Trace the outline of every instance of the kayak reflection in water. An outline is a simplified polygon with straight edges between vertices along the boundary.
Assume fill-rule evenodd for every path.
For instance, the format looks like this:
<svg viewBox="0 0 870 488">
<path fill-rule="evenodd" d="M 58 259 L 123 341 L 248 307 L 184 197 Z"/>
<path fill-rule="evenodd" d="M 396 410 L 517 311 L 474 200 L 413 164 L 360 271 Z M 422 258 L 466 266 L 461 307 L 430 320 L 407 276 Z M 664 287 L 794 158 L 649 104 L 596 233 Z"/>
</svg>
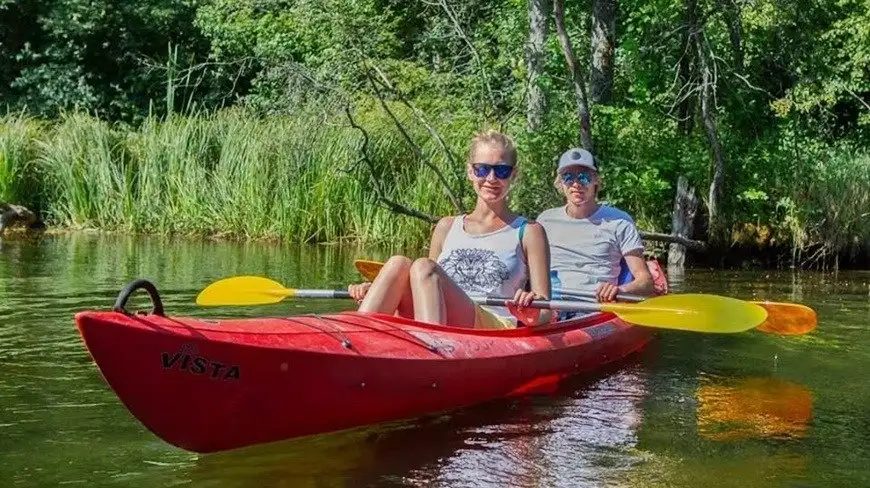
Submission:
<svg viewBox="0 0 870 488">
<path fill-rule="evenodd" d="M 559 159 L 554 185 L 566 198 L 566 205 L 542 211 L 537 220 L 544 228 L 548 237 L 552 259 L 551 276 L 554 297 L 558 297 L 562 288 L 585 295 L 600 302 L 613 302 L 620 293 L 648 296 L 655 293 L 653 279 L 643 256 L 644 245 L 633 220 L 626 212 L 612 206 L 598 204 L 597 197 L 601 182 L 592 153 L 580 148 L 573 148 L 563 153 Z M 562 313 L 561 318 L 566 318 L 576 312 Z"/>
<path fill-rule="evenodd" d="M 719 441 L 740 440 L 755 438 L 800 439 L 807 437 L 812 416 L 813 404 L 813 396 L 810 390 L 795 382 L 773 377 L 747 378 L 740 380 L 722 380 L 718 381 L 703 376 L 701 383 L 696 392 L 698 402 L 697 419 L 698 432 L 702 438 Z"/>
<path fill-rule="evenodd" d="M 506 198 L 517 173 L 517 151 L 511 138 L 499 132 L 488 131 L 473 137 L 467 160 L 467 176 L 477 196 L 475 208 L 470 214 L 442 218 L 435 227 L 431 239 L 428 258 L 421 258 L 414 261 L 404 256 L 394 256 L 387 261 L 373 282 L 350 285 L 348 291 L 360 304 L 359 311 L 395 314 L 428 323 L 477 328 L 511 328 L 516 326 L 516 320 L 506 307 L 489 307 L 476 305 L 468 295 L 489 295 L 513 297 L 517 306 L 525 307 L 535 299 L 550 299 L 549 248 L 546 235 L 541 225 L 513 213 L 508 206 Z M 551 313 L 546 309 L 538 315 L 537 323 L 549 322 Z M 531 292 L 523 289 L 529 281 Z"/>
</svg>

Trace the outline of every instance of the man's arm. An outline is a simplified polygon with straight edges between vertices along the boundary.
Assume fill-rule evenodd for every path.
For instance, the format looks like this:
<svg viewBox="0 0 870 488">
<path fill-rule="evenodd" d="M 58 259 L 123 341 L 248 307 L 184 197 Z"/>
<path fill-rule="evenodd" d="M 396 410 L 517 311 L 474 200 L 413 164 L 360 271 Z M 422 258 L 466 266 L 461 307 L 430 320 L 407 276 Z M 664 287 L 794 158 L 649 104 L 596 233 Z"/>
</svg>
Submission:
<svg viewBox="0 0 870 488">
<path fill-rule="evenodd" d="M 653 280 L 643 256 L 643 251 L 639 249 L 630 252 L 624 255 L 626 263 L 634 278 L 633 280 L 623 285 L 619 286 L 620 293 L 647 296 L 654 294 Z"/>
</svg>

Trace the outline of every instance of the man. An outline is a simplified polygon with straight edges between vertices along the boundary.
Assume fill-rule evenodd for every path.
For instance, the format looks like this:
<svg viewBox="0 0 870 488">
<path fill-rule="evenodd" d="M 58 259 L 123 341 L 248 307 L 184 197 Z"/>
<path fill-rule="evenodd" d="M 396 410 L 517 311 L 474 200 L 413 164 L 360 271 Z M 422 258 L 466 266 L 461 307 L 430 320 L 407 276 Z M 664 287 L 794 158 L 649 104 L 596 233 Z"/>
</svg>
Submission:
<svg viewBox="0 0 870 488">
<path fill-rule="evenodd" d="M 550 245 L 554 295 L 557 287 L 573 291 L 593 293 L 599 302 L 610 302 L 615 300 L 618 294 L 650 295 L 654 293 L 653 280 L 643 256 L 643 243 L 631 217 L 626 213 L 614 207 L 599 204 L 596 199 L 601 181 L 591 152 L 576 147 L 565 152 L 559 159 L 555 185 L 566 198 L 566 205 L 542 211 L 537 220 L 546 230 Z M 618 283 L 623 259 L 634 278 L 625 283 Z"/>
</svg>

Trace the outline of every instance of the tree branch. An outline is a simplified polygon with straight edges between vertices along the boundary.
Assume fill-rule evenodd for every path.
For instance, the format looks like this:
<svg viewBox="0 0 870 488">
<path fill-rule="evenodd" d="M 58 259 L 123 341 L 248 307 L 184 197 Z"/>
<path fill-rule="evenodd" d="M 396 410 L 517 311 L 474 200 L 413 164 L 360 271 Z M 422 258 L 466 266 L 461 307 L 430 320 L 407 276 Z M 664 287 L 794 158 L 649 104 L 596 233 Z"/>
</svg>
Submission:
<svg viewBox="0 0 870 488">
<path fill-rule="evenodd" d="M 645 240 L 660 242 L 676 243 L 697 251 L 702 251 L 706 250 L 707 246 L 706 242 L 686 238 L 679 236 L 668 234 L 649 232 L 639 231 L 641 238 Z"/>
<path fill-rule="evenodd" d="M 740 74 L 735 71 L 732 74 L 739 79 L 744 82 L 745 85 L 751 89 L 762 93 L 766 95 L 771 99 L 775 99 L 776 97 L 768 91 L 762 88 L 754 86 L 748 79 L 746 76 Z"/>
<path fill-rule="evenodd" d="M 405 141 L 423 163 L 433 171 L 447 194 L 450 201 L 457 213 L 463 213 L 462 207 L 460 202 L 453 192 L 442 172 L 433 164 L 428 159 L 421 148 L 412 139 L 405 128 L 392 111 L 387 104 L 379 87 L 379 83 L 373 78 L 369 69 L 365 67 L 365 76 L 369 80 L 373 90 L 381 106 L 390 117 Z"/>
<path fill-rule="evenodd" d="M 433 224 L 438 222 L 438 218 L 415 209 L 410 208 L 387 197 L 383 191 L 381 184 L 375 176 L 375 170 L 374 165 L 368 155 L 368 149 L 369 137 L 367 132 L 364 128 L 357 124 L 352 114 L 349 106 L 345 105 L 344 111 L 352 128 L 360 131 L 363 137 L 363 142 L 360 150 L 361 154 L 360 158 L 356 164 L 360 162 L 365 163 L 369 171 L 369 180 L 378 200 L 393 212 L 399 213 L 420 219 Z"/>
<path fill-rule="evenodd" d="M 438 132 L 428 122 L 424 116 L 423 112 L 410 102 L 406 96 L 397 89 L 392 84 L 386 76 L 377 66 L 371 67 L 378 75 L 383 85 L 399 98 L 404 105 L 409 108 L 421 124 L 426 128 L 429 133 L 436 141 L 452 167 L 457 167 L 458 163 L 453 154 Z M 448 184 L 445 177 L 441 173 L 439 169 L 432 164 L 429 164 L 430 168 L 434 171 L 444 186 L 449 198 L 457 213 L 464 213 L 464 209 L 459 198 Z"/>
<path fill-rule="evenodd" d="M 869 110 L 870 110 L 870 104 L 869 104 L 857 95 L 854 91 L 847 87 L 845 90 L 858 101 L 862 104 Z"/>
<path fill-rule="evenodd" d="M 705 48 L 706 40 L 702 27 L 692 33 L 693 41 L 697 51 L 699 66 L 702 78 L 701 105 L 701 114 L 712 155 L 712 176 L 709 190 L 708 203 L 708 230 L 712 243 L 719 245 L 724 241 L 724 229 L 721 212 L 725 181 L 725 159 L 718 134 L 718 129 L 715 112 L 716 68 L 715 60 L 708 60 L 708 54 Z"/>
</svg>

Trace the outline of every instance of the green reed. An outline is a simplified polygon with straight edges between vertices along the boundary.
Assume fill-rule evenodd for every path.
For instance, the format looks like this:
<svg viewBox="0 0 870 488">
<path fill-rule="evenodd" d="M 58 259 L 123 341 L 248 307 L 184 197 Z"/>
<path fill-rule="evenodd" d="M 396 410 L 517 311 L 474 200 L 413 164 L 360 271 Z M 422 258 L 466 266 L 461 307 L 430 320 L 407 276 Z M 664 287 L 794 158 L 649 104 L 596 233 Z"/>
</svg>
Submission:
<svg viewBox="0 0 870 488">
<path fill-rule="evenodd" d="M 37 167 L 34 163 L 37 153 L 36 140 L 42 134 L 44 129 L 41 124 L 21 114 L 10 114 L 0 118 L 0 202 L 10 202 L 38 208 L 40 204 L 40 175 Z"/>
<path fill-rule="evenodd" d="M 830 265 L 837 267 L 842 254 L 851 260 L 860 252 L 870 252 L 870 162 L 870 154 L 857 154 L 851 151 L 840 150 L 814 160 L 805 170 L 808 177 L 803 184 L 797 185 L 794 198 L 785 208 L 785 221 L 790 232 L 798 264 L 826 267 Z"/>
<path fill-rule="evenodd" d="M 334 242 L 345 240 L 376 243 L 421 244 L 428 240 L 429 224 L 414 218 L 395 215 L 375 201 L 366 166 L 358 163 L 361 136 L 336 116 L 315 112 L 257 118 L 237 108 L 209 115 L 150 118 L 136 128 L 110 124 L 83 114 L 67 115 L 49 127 L 24 118 L 4 118 L 0 150 L 3 159 L 40 174 L 47 193 L 47 213 L 52 224 L 69 227 L 169 234 L 216 234 L 252 238 L 281 238 L 293 241 Z M 388 198 L 437 215 L 450 209 L 432 174 L 397 135 L 387 119 L 366 121 L 370 134 L 369 156 L 376 170 L 390 180 L 382 185 Z M 17 178 L 3 176 L 4 190 L 15 201 L 15 191 L 26 191 Z"/>
</svg>

